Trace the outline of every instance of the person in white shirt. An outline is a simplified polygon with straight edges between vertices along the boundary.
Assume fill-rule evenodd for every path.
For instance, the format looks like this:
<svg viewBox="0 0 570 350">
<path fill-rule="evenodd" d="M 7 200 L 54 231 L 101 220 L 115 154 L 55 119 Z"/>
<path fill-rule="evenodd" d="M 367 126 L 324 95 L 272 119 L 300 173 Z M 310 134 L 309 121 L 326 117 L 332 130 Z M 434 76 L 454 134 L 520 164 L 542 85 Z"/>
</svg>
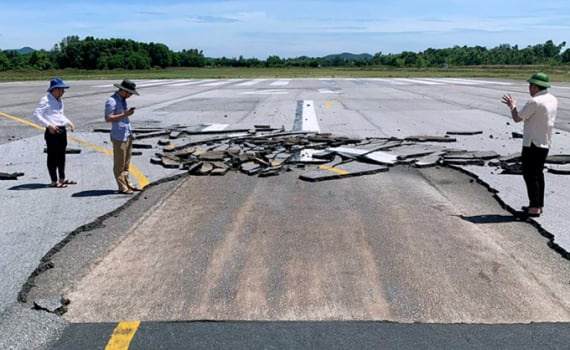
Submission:
<svg viewBox="0 0 570 350">
<path fill-rule="evenodd" d="M 50 86 L 47 91 L 48 92 L 38 103 L 33 116 L 37 124 L 46 128 L 44 133 L 47 149 L 47 166 L 51 181 L 50 187 L 63 188 L 70 184 L 75 184 L 76 182 L 66 178 L 65 173 L 65 162 L 67 142 L 67 126 L 74 132 L 74 125 L 64 114 L 64 105 L 62 97 L 69 85 L 65 84 L 61 78 L 55 78 L 50 81 Z"/>
<path fill-rule="evenodd" d="M 528 81 L 531 98 L 519 112 L 517 108 L 517 101 L 509 94 L 503 95 L 502 102 L 510 108 L 513 121 L 517 123 L 524 121 L 522 156 L 522 170 L 530 205 L 523 207 L 523 216 L 538 217 L 542 214 L 544 203 L 544 196 L 545 186 L 543 170 L 549 150 L 552 144 L 552 131 L 556 117 L 558 105 L 557 98 L 547 91 L 551 86 L 548 75 L 542 73 L 535 73 Z"/>
</svg>

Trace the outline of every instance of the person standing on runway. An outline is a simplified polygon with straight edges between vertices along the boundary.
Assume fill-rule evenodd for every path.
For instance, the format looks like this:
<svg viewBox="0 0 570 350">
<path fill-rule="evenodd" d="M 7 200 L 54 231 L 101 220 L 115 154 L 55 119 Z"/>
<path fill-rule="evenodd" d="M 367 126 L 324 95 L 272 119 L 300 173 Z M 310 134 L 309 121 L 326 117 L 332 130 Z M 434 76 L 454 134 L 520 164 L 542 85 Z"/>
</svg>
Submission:
<svg viewBox="0 0 570 350">
<path fill-rule="evenodd" d="M 552 130 L 556 119 L 558 103 L 556 97 L 547 91 L 551 86 L 548 75 L 542 73 L 536 73 L 528 80 L 531 99 L 519 110 L 517 106 L 517 101 L 509 94 L 502 96 L 502 102 L 510 108 L 512 120 L 517 123 L 523 121 L 524 123 L 522 155 L 522 170 L 529 200 L 529 205 L 522 208 L 524 217 L 539 217 L 542 213 L 544 202 L 545 183 L 543 170 L 549 150 L 552 144 Z"/>
<path fill-rule="evenodd" d="M 134 114 L 135 108 L 128 108 L 127 101 L 133 94 L 140 95 L 136 90 L 136 83 L 126 79 L 119 84 L 114 84 L 118 89 L 113 95 L 106 100 L 105 107 L 105 121 L 112 123 L 110 135 L 113 146 L 114 170 L 114 174 L 118 187 L 118 193 L 123 194 L 132 194 L 136 191 L 142 190 L 131 183 L 129 176 L 129 170 L 131 158 L 132 147 L 134 136 L 129 117 Z"/>
<path fill-rule="evenodd" d="M 63 188 L 70 184 L 76 184 L 76 182 L 66 178 L 65 169 L 67 138 L 67 127 L 74 132 L 74 125 L 64 114 L 64 104 L 62 97 L 69 85 L 65 84 L 61 78 L 53 78 L 45 96 L 40 99 L 33 115 L 36 123 L 45 128 L 44 136 L 47 148 L 47 167 L 51 180 L 50 187 Z"/>
</svg>

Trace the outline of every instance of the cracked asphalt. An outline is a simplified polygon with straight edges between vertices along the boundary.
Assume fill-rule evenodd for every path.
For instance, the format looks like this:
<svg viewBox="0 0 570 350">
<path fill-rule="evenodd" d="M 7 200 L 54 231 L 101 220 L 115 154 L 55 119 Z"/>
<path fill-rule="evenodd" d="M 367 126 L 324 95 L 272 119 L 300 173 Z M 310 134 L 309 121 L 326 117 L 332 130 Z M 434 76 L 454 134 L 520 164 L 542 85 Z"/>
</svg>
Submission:
<svg viewBox="0 0 570 350">
<path fill-rule="evenodd" d="M 387 173 L 315 185 L 299 182 L 294 173 L 263 180 L 232 174 L 216 178 L 192 177 L 157 183 L 182 174 L 181 170 L 161 168 L 148 162 L 156 149 L 146 150 L 133 161 L 151 185 L 134 200 L 113 194 L 112 159 L 96 147 L 109 148 L 107 135 L 90 131 L 105 124 L 101 122 L 104 99 L 112 92 L 111 82 L 74 81 L 65 97 L 67 115 L 76 124 L 81 153 L 68 156 L 68 174 L 80 184 L 63 190 L 46 188 L 47 178 L 41 132 L 16 119 L 29 120 L 38 99 L 45 93 L 45 82 L 0 83 L 0 147 L 3 154 L 0 171 L 25 173 L 17 180 L 0 182 L 2 205 L 0 308 L 2 326 L 0 344 L 6 348 L 40 348 L 65 334 L 63 344 L 76 324 L 118 322 L 128 317 L 145 321 L 214 319 L 219 320 L 379 320 L 399 322 L 460 323 L 568 322 L 568 262 L 564 257 L 569 246 L 566 176 L 547 173 L 546 213 L 531 224 L 511 220 L 508 210 L 525 204 L 523 179 L 510 175 L 501 175 L 495 167 L 464 166 L 460 169 L 473 175 L 476 181 L 456 172 L 395 167 Z M 411 135 L 440 135 L 449 130 L 478 129 L 482 135 L 461 137 L 450 147 L 510 154 L 520 151 L 520 141 L 510 136 L 520 128 L 511 124 L 499 98 L 505 91 L 525 100 L 526 82 L 473 81 L 472 85 L 442 79 L 439 86 L 378 79 L 295 79 L 276 90 L 269 80 L 252 87 L 237 79 L 223 85 L 187 84 L 181 81 L 157 85 L 141 82 L 141 96 L 129 102 L 138 109 L 133 122 L 141 126 L 196 125 L 222 124 L 235 129 L 259 124 L 292 127 L 299 100 L 313 100 L 320 131 L 364 137 L 403 137 Z M 44 312 L 29 311 L 31 301 L 16 302 L 30 275 L 46 261 L 54 265 L 41 275 L 27 297 L 60 291 L 72 301 L 63 319 Z M 568 84 L 552 88 L 561 102 L 552 154 L 568 154 Z M 294 244 L 304 239 L 307 228 L 326 238 L 333 226 L 352 228 L 326 240 L 311 240 L 301 247 Z M 369 234 L 379 222 L 388 226 L 385 232 L 404 234 L 393 241 Z M 447 256 L 462 251 L 481 265 L 462 265 Z M 183 232 L 190 234 L 160 242 L 161 234 Z M 340 281 L 328 286 L 339 276 L 350 276 L 351 285 Z M 444 282 L 434 289 L 427 275 Z M 433 234 L 436 228 L 450 235 L 447 239 Z M 62 276 L 62 264 L 76 267 Z M 410 264 L 409 256 L 423 263 L 419 267 Z M 184 268 L 176 264 L 181 261 L 195 261 Z M 514 294 L 497 286 L 501 284 L 519 292 Z M 291 270 L 268 269 L 271 263 Z M 335 95 L 319 89 L 334 86 Z M 442 206 L 425 205 L 437 198 Z M 455 296 L 452 303 L 443 302 L 449 294 Z M 391 214 L 378 216 L 387 205 Z M 445 221 L 430 220 L 443 213 Z M 336 261 L 343 256 L 357 256 L 353 259 Z M 478 181 L 495 192 L 496 199 Z M 471 186 L 476 194 L 465 196 Z M 187 250 L 175 249 L 188 243 Z"/>
</svg>

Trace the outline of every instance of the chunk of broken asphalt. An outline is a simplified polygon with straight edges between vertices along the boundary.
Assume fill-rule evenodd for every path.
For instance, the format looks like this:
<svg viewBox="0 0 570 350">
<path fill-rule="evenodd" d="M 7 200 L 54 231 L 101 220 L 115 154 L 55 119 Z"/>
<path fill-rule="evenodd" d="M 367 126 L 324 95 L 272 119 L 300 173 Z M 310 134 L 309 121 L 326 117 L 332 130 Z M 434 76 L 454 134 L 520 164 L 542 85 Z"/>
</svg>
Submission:
<svg viewBox="0 0 570 350">
<path fill-rule="evenodd" d="M 34 301 L 34 308 L 38 310 L 42 310 L 60 315 L 66 312 L 66 307 L 70 302 L 69 300 L 64 298 L 60 296 L 53 296 L 55 297 L 41 298 Z"/>
<path fill-rule="evenodd" d="M 0 172 L 0 180 L 18 180 L 18 177 L 23 176 L 24 176 L 24 173 L 20 172 L 12 173 L 8 173 Z"/>
</svg>

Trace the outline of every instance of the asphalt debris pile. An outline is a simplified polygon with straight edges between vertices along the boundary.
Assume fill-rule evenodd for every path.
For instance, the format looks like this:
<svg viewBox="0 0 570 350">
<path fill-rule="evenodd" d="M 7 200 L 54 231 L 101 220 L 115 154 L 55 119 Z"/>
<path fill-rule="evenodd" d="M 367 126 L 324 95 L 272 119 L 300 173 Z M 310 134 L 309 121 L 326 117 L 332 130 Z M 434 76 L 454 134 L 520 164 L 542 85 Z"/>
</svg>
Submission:
<svg viewBox="0 0 570 350">
<path fill-rule="evenodd" d="M 230 171 L 237 171 L 252 176 L 264 177 L 278 175 L 284 172 L 300 170 L 300 179 L 313 182 L 378 173 L 388 171 L 389 167 L 399 164 L 407 164 L 415 167 L 476 165 L 482 166 L 494 159 L 499 159 L 500 155 L 493 151 L 471 151 L 452 148 L 448 145 L 457 141 L 453 135 L 479 135 L 481 131 L 450 131 L 445 136 L 418 135 L 401 138 L 355 138 L 323 133 L 299 131 L 285 131 L 283 127 L 273 128 L 267 125 L 257 125 L 252 129 L 238 129 L 215 131 L 202 131 L 197 127 L 176 126 L 164 129 L 149 129 L 137 130 L 137 143 L 132 147 L 144 149 L 161 149 L 150 159 L 151 163 L 168 168 L 185 170 L 192 175 L 205 176 L 221 176 Z M 157 139 L 149 143 L 145 139 Z"/>
<path fill-rule="evenodd" d="M 206 125 L 187 126 L 174 125 L 167 128 L 141 128 L 134 130 L 138 140 L 132 148 L 145 149 L 162 148 L 151 159 L 152 163 L 165 167 L 186 170 L 193 175 L 223 175 L 232 170 L 261 177 L 272 176 L 296 169 L 301 169 L 300 179 L 307 181 L 319 181 L 386 172 L 392 165 L 405 164 L 417 167 L 445 166 L 458 167 L 471 165 L 497 167 L 501 174 L 522 175 L 521 153 L 503 156 L 494 151 L 476 151 L 453 148 L 452 144 L 458 141 L 455 137 L 468 137 L 484 134 L 481 130 L 450 130 L 443 135 L 414 135 L 403 138 L 359 138 L 338 136 L 331 134 L 297 131 L 285 131 L 284 127 L 274 128 L 268 125 L 256 125 L 251 129 L 209 130 Z M 552 155 L 547 158 L 547 171 L 556 174 L 570 174 L 570 155 Z M 159 142 L 149 143 L 144 140 L 157 138 Z M 520 138 L 521 134 L 513 132 L 511 138 Z M 108 128 L 94 131 L 109 132 Z M 189 138 L 191 142 L 182 143 Z"/>
</svg>

